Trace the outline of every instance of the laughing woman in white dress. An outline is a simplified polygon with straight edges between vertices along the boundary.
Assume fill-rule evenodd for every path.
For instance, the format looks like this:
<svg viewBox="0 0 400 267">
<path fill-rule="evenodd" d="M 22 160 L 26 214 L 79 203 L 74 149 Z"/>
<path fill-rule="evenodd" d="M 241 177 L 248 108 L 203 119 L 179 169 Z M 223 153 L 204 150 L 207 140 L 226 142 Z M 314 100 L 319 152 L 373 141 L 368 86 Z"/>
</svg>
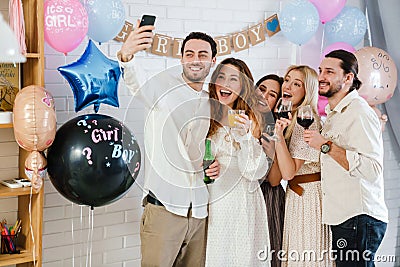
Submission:
<svg viewBox="0 0 400 267">
<path fill-rule="evenodd" d="M 254 91 L 252 75 L 244 62 L 238 59 L 229 58 L 222 61 L 213 73 L 209 87 L 211 103 L 211 110 L 212 118 L 208 137 L 212 140 L 212 150 L 221 167 L 220 177 L 208 186 L 210 197 L 206 257 L 206 267 L 237 266 L 270 266 L 269 258 L 269 237 L 265 203 L 258 180 L 263 178 L 268 169 L 267 158 L 258 139 L 260 137 L 259 116 L 253 112 L 256 102 Z M 237 127 L 228 127 L 228 109 L 244 110 L 246 114 L 240 115 L 236 118 Z"/>
</svg>

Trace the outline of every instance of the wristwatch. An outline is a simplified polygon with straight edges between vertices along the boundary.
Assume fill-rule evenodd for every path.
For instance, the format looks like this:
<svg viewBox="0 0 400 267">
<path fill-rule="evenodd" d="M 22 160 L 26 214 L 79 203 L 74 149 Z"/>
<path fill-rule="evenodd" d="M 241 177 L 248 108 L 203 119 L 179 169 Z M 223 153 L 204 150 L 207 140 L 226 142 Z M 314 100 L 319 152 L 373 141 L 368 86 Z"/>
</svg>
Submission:
<svg viewBox="0 0 400 267">
<path fill-rule="evenodd" d="M 332 141 L 327 141 L 327 142 L 321 145 L 321 149 L 320 149 L 322 153 L 327 154 L 331 149 Z"/>
</svg>

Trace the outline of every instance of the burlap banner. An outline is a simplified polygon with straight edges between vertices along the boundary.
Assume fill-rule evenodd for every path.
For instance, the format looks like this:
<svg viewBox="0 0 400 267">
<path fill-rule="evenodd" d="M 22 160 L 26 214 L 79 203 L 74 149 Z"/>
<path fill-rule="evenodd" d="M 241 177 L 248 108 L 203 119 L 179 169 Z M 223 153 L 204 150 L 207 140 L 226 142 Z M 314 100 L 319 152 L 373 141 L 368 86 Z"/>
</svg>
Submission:
<svg viewBox="0 0 400 267">
<path fill-rule="evenodd" d="M 274 14 L 262 22 L 252 26 L 245 30 L 224 36 L 219 36 L 214 38 L 217 44 L 217 56 L 227 55 L 233 52 L 231 51 L 238 52 L 247 49 L 251 46 L 254 46 L 266 40 L 266 34 L 270 37 L 280 31 L 280 27 L 277 14 Z M 155 33 L 154 35 L 152 48 L 148 50 L 153 54 L 170 57 L 181 58 L 181 48 L 183 40 L 182 38 L 174 38 L 166 35 Z M 129 34 L 133 29 L 133 24 L 127 21 L 126 21 L 122 31 L 113 39 L 119 42 L 124 42 L 127 38 Z"/>
</svg>

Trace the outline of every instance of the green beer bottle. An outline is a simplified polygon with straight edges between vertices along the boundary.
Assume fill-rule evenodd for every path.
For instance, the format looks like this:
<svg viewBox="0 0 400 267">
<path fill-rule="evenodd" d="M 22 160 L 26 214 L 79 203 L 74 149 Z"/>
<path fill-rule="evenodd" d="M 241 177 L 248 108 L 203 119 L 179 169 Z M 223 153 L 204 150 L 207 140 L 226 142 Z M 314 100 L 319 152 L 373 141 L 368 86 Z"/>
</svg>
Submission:
<svg viewBox="0 0 400 267">
<path fill-rule="evenodd" d="M 203 160 L 203 164 L 204 176 L 203 180 L 205 184 L 210 184 L 214 182 L 214 179 L 212 179 L 206 175 L 205 170 L 213 163 L 215 159 L 211 151 L 211 141 L 210 139 L 206 139 L 205 142 L 205 152 Z"/>
</svg>

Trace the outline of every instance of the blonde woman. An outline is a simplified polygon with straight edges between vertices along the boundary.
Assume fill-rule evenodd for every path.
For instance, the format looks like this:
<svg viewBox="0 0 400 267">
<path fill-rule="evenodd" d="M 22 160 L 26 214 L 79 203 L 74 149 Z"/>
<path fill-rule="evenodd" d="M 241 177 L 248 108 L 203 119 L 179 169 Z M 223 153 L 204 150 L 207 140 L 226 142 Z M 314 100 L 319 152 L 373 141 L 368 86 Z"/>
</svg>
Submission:
<svg viewBox="0 0 400 267">
<path fill-rule="evenodd" d="M 315 119 L 309 129 L 320 130 L 321 126 L 317 110 L 318 92 L 318 76 L 314 69 L 307 66 L 290 66 L 284 76 L 282 88 L 282 98 L 292 101 L 292 110 L 289 119 L 281 118 L 276 121 L 275 129 L 278 140 L 276 144 L 276 159 L 268 175 L 279 176 L 288 181 L 288 187 L 286 191 L 285 216 L 284 220 L 283 241 L 282 266 L 297 266 L 301 267 L 315 266 L 328 267 L 334 265 L 329 256 L 331 236 L 328 226 L 322 224 L 320 165 L 319 159 L 320 151 L 310 147 L 303 139 L 304 128 L 295 122 L 299 106 L 310 105 Z"/>
</svg>

